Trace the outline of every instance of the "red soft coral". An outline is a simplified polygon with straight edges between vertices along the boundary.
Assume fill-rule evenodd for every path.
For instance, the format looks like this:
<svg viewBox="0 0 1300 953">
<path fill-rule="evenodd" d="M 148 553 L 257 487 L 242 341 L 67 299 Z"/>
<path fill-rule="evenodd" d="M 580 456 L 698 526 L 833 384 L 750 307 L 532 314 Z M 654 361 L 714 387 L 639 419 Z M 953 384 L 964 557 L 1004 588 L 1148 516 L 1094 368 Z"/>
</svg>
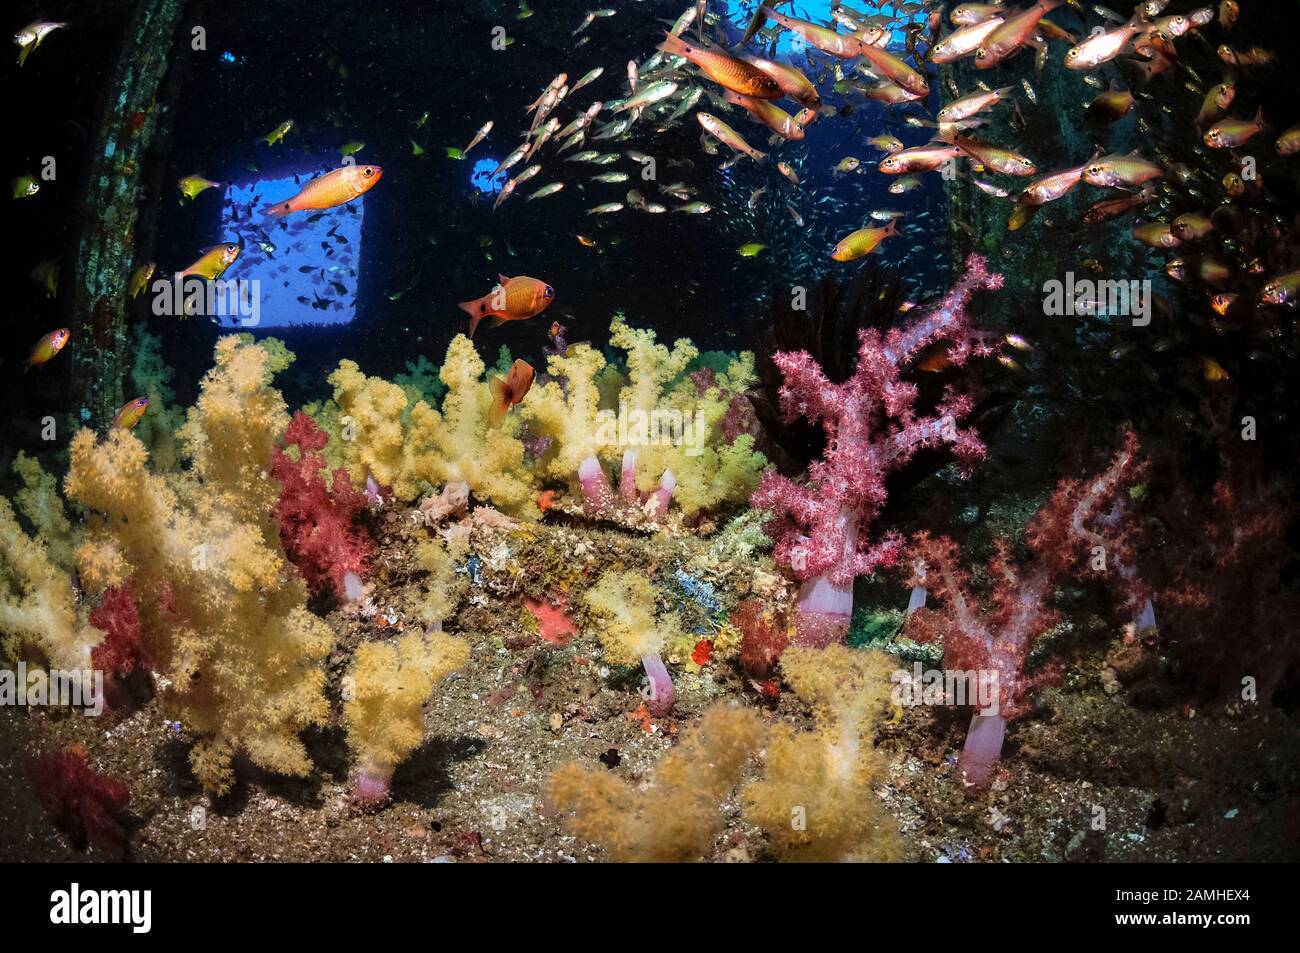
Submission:
<svg viewBox="0 0 1300 953">
<path fill-rule="evenodd" d="M 742 664 L 749 675 L 758 680 L 769 678 L 773 673 L 777 661 L 790 643 L 790 626 L 782 616 L 758 599 L 748 599 L 741 602 L 732 615 L 732 621 L 741 634 L 741 640 L 739 652 Z"/>
<path fill-rule="evenodd" d="M 85 749 L 79 745 L 72 745 L 58 753 L 37 758 L 28 765 L 28 774 L 33 790 L 57 828 L 64 833 L 79 851 L 91 846 L 117 860 L 125 859 L 128 847 L 128 835 L 120 816 L 129 801 L 129 792 L 123 784 L 90 768 Z"/>
<path fill-rule="evenodd" d="M 1140 456 L 1137 436 L 1130 430 L 1124 433 L 1121 446 L 1106 469 L 1091 480 L 1062 480 L 1046 505 L 1032 519 L 1027 530 L 1027 540 L 1033 552 L 1059 574 L 1081 577 L 1108 577 L 1125 608 L 1135 615 L 1142 612 L 1141 626 L 1145 626 L 1151 594 L 1138 573 L 1136 543 L 1138 532 L 1136 522 L 1132 517 L 1128 491 L 1145 477 L 1147 469 L 1144 459 Z"/>
<path fill-rule="evenodd" d="M 141 649 L 140 645 L 141 623 L 135 597 L 128 586 L 119 586 L 108 590 L 100 603 L 89 615 L 89 624 L 105 632 L 105 637 L 92 651 L 92 664 L 94 668 L 115 675 L 128 674 L 141 666 Z"/>
<path fill-rule="evenodd" d="M 340 468 L 333 471 L 329 486 L 323 476 L 328 467 L 321 452 L 328 441 L 328 435 L 300 410 L 294 416 L 285 434 L 284 444 L 298 448 L 297 460 L 280 448 L 276 448 L 272 462 L 272 474 L 281 486 L 281 494 L 272 512 L 281 527 L 281 539 L 287 554 L 302 573 L 314 595 L 329 590 L 338 598 L 344 598 L 344 577 L 350 573 L 361 578 L 372 557 L 374 546 L 369 533 L 358 520 L 366 505 L 366 495 L 353 489 L 346 471 Z"/>
<path fill-rule="evenodd" d="M 959 564 L 960 551 L 952 540 L 918 534 L 909 553 L 913 584 L 935 598 L 941 608 L 918 608 L 909 619 L 909 634 L 920 642 L 942 641 L 945 670 L 972 673 L 982 680 L 996 678 L 996 699 L 982 699 L 971 724 L 958 768 L 969 783 L 987 783 L 999 759 L 1006 723 L 1026 714 L 1039 687 L 1059 679 L 1059 666 L 1050 664 L 1029 672 L 1026 665 L 1036 642 L 1056 625 L 1060 617 L 1048 602 L 1054 587 L 1063 577 L 1089 572 L 1104 573 L 1126 607 L 1144 606 L 1144 617 L 1150 610 L 1148 591 L 1136 572 L 1135 529 L 1127 504 L 1131 485 L 1143 469 L 1136 437 L 1129 431 L 1107 469 L 1091 480 L 1062 480 L 1048 502 L 1030 521 L 1027 536 L 1031 556 L 1022 563 L 1013 559 L 1005 541 L 999 541 L 987 569 L 992 589 L 984 609 L 969 590 L 969 577 Z"/>
</svg>

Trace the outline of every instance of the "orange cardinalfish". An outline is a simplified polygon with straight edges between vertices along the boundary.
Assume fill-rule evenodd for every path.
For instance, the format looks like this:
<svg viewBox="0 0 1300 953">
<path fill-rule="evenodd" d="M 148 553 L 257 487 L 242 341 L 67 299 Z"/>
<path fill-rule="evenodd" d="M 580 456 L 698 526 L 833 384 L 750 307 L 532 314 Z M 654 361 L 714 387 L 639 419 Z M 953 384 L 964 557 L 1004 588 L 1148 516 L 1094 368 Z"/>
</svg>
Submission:
<svg viewBox="0 0 1300 953">
<path fill-rule="evenodd" d="M 804 138 L 804 129 L 791 115 L 770 101 L 741 95 L 728 90 L 722 95 L 726 102 L 740 107 L 748 111 L 777 135 L 787 140 L 799 140 Z"/>
<path fill-rule="evenodd" d="M 116 413 L 112 422 L 114 428 L 132 429 L 140 420 L 148 408 L 149 402 L 148 397 L 138 397 L 123 405 Z"/>
<path fill-rule="evenodd" d="M 345 204 L 364 194 L 379 181 L 383 173 L 382 167 L 373 165 L 348 165 L 321 176 L 307 184 L 301 191 L 288 200 L 270 205 L 265 208 L 265 214 L 274 218 L 282 217 L 294 212 L 308 210 L 325 210 Z"/>
<path fill-rule="evenodd" d="M 536 500 L 536 505 L 539 511 L 544 514 L 549 510 L 557 506 L 559 495 L 557 491 L 553 489 L 548 489 L 539 494 Z"/>
<path fill-rule="evenodd" d="M 800 70 L 794 67 L 746 54 L 745 61 L 767 74 L 777 83 L 783 94 L 804 106 L 815 110 L 820 108 L 821 100 L 816 88 Z"/>
<path fill-rule="evenodd" d="M 734 92 L 761 99 L 778 99 L 783 95 L 781 87 L 772 76 L 750 63 L 721 52 L 704 49 L 686 42 L 679 37 L 668 34 L 658 49 L 666 53 L 686 59 L 699 68 L 709 79 Z"/>
<path fill-rule="evenodd" d="M 495 328 L 506 321 L 525 320 L 542 312 L 553 302 L 555 294 L 553 287 L 538 279 L 525 276 L 507 278 L 503 275 L 498 275 L 498 286 L 481 298 L 460 303 L 459 307 L 471 316 L 469 332 L 472 337 L 480 321 L 486 317 L 494 318 L 490 325 Z"/>
<path fill-rule="evenodd" d="M 61 328 L 44 335 L 35 344 L 25 365 L 24 372 L 32 367 L 45 364 L 58 354 L 66 345 L 70 338 L 70 328 Z"/>
<path fill-rule="evenodd" d="M 489 422 L 494 427 L 499 426 L 507 414 L 511 406 L 519 404 L 524 398 L 531 387 L 535 374 L 533 367 L 521 359 L 516 359 L 505 378 L 494 375 L 489 380 L 489 387 L 492 397 L 492 404 L 489 410 Z"/>
</svg>

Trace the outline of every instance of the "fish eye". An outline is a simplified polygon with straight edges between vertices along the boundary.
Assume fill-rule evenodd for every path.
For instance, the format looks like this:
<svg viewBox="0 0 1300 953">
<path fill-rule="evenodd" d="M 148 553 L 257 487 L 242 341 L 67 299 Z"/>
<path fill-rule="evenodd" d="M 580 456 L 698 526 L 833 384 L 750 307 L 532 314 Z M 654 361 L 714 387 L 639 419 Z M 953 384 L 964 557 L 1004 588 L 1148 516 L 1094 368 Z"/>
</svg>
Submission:
<svg viewBox="0 0 1300 953">
<path fill-rule="evenodd" d="M 547 286 L 544 291 L 544 295 L 547 299 L 554 297 L 554 290 L 551 286 Z"/>
<path fill-rule="evenodd" d="M 369 167 L 365 167 L 363 170 L 363 175 L 370 178 L 373 174 L 373 169 Z"/>
<path fill-rule="evenodd" d="M 978 48 L 974 57 L 978 60 L 984 60 L 987 56 L 987 51 L 983 48 Z"/>
</svg>

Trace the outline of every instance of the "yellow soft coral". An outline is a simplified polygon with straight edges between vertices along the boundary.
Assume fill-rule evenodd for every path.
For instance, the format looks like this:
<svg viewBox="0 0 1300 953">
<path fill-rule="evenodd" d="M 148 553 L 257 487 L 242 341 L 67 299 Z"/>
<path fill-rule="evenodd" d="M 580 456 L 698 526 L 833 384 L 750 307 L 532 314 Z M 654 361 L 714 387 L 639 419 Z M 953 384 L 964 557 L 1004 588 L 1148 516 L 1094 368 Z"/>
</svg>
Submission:
<svg viewBox="0 0 1300 953">
<path fill-rule="evenodd" d="M 9 501 L 0 497 L 0 647 L 6 656 L 15 659 L 28 659 L 55 669 L 80 670 L 90 667 L 90 652 L 104 635 L 85 621 L 75 606 L 72 583 L 68 572 L 54 563 L 45 545 L 37 538 L 29 537 L 21 530 Z"/>
<path fill-rule="evenodd" d="M 584 344 L 572 345 L 565 355 L 548 358 L 548 374 L 555 379 L 534 390 L 520 410 L 532 433 L 552 441 L 540 463 L 546 477 L 575 485 L 579 464 L 593 456 L 606 465 L 621 465 L 626 450 L 635 453 L 638 489 L 644 494 L 658 486 L 666 470 L 672 472 L 676 482 L 673 498 L 688 518 L 720 505 L 748 500 L 766 463 L 748 434 L 729 441 L 721 428 L 733 401 L 740 399 L 754 380 L 753 354 L 741 354 L 722 372 L 703 378 L 704 390 L 689 370 L 700 354 L 688 339 L 678 339 L 671 348 L 658 342 L 653 330 L 630 328 L 620 314 L 611 323 L 611 345 L 626 352 L 625 373 L 616 372 L 599 352 Z"/>
<path fill-rule="evenodd" d="M 470 655 L 468 642 L 440 633 L 404 635 L 397 644 L 365 642 L 356 651 L 344 714 L 348 724 L 348 741 L 358 762 L 357 795 L 364 801 L 374 801 L 386 796 L 393 770 L 417 748 L 423 737 L 422 713 L 437 683 L 464 665 Z"/>
<path fill-rule="evenodd" d="M 760 746 L 764 730 L 760 718 L 751 710 L 719 704 L 706 711 L 678 745 L 659 759 L 650 786 L 641 789 L 621 780 L 607 770 L 568 762 L 552 774 L 547 785 L 547 795 L 562 811 L 573 812 L 568 824 L 578 837 L 602 844 L 615 862 L 681 862 L 698 860 L 706 853 L 723 826 L 721 804 L 735 786 L 750 754 Z"/>
<path fill-rule="evenodd" d="M 524 463 L 524 446 L 512 432 L 519 424 L 512 414 L 498 427 L 491 426 L 488 415 L 492 399 L 484 374 L 486 367 L 466 335 L 457 335 L 450 344 L 439 376 L 447 388 L 440 413 L 421 401 L 412 410 L 410 441 L 415 445 L 411 466 L 432 485 L 465 481 L 476 496 L 486 499 L 511 515 L 535 518 L 538 514 L 532 500 L 535 491 L 532 474 Z"/>
<path fill-rule="evenodd" d="M 795 861 L 892 860 L 898 857 L 896 831 L 872 790 L 886 772 L 886 757 L 873 747 L 873 726 L 884 710 L 891 688 L 889 673 L 893 666 L 888 656 L 834 645 L 823 650 L 790 648 L 781 656 L 781 669 L 798 695 L 812 706 L 816 731 L 797 731 L 785 725 L 776 726 L 768 743 L 764 778 L 747 786 L 742 793 L 747 818 L 767 831 L 773 848 L 783 859 Z"/>
<path fill-rule="evenodd" d="M 205 488 L 204 503 L 219 507 L 234 520 L 256 524 L 268 538 L 279 538 L 271 513 L 280 491 L 277 483 L 268 477 L 272 453 L 290 420 L 282 395 L 269 385 L 273 373 L 287 365 L 292 356 L 280 346 L 271 350 L 253 344 L 246 335 L 219 338 L 215 351 L 216 366 L 204 377 L 197 403 L 188 411 L 187 420 L 177 435 L 192 463 L 194 473 Z"/>
<path fill-rule="evenodd" d="M 513 515 L 536 518 L 533 477 L 524 461 L 524 446 L 513 433 L 519 424 L 511 416 L 501 428 L 493 428 L 487 420 L 491 397 L 484 376 L 485 366 L 467 337 L 460 334 L 451 342 L 440 376 L 447 389 L 441 413 L 421 399 L 408 409 L 406 390 L 393 383 L 364 375 L 353 361 L 344 360 L 328 380 L 333 386 L 344 464 L 355 483 L 363 483 L 368 475 L 392 489 L 397 499 L 412 501 L 428 487 L 463 480 L 475 495 Z M 332 420 L 336 412 L 327 406 L 318 409 L 319 418 Z"/>
<path fill-rule="evenodd" d="M 409 501 L 419 495 L 420 485 L 415 475 L 406 473 L 405 435 L 401 419 L 407 403 L 406 393 L 396 385 L 375 377 L 367 377 L 353 360 L 343 360 L 328 379 L 334 390 L 334 402 L 337 407 L 344 464 L 355 485 L 363 485 L 368 475 L 383 485 L 392 487 L 398 498 Z"/>
<path fill-rule="evenodd" d="M 615 665 L 629 665 L 642 662 L 646 656 L 657 656 L 671 643 L 680 640 L 682 633 L 680 618 L 673 612 L 655 613 L 655 589 L 645 577 L 635 572 L 611 571 L 603 574 L 595 585 L 584 594 L 583 602 L 603 620 L 596 630 L 608 660 Z"/>
<path fill-rule="evenodd" d="M 18 509 L 32 524 L 36 537 L 44 543 L 50 558 L 56 566 L 66 571 L 72 567 L 73 534 L 58 488 L 56 479 L 42 468 L 37 460 L 20 451 L 14 460 L 13 468 L 26 485 L 16 493 L 14 501 Z"/>
<path fill-rule="evenodd" d="M 456 563 L 464 560 L 468 553 L 468 545 L 462 540 L 445 543 L 438 537 L 418 542 L 414 554 L 417 565 L 428 574 L 422 588 L 422 594 L 416 608 L 416 616 L 427 625 L 438 624 L 448 618 L 453 612 L 469 586 L 468 576 L 456 572 Z"/>
<path fill-rule="evenodd" d="M 603 425 L 600 416 L 602 400 L 597 380 L 606 366 L 605 358 L 588 344 L 580 343 L 569 347 L 566 354 L 548 356 L 547 371 L 552 380 L 533 388 L 520 408 L 522 418 L 536 436 L 547 438 L 551 441 L 539 464 L 545 476 L 553 480 L 576 484 L 579 465 L 587 458 L 603 451 L 608 455 L 614 451 L 601 445 L 596 436 Z"/>
<path fill-rule="evenodd" d="M 197 740 L 190 762 L 200 782 L 216 794 L 227 790 L 233 779 L 231 760 L 242 748 L 258 766 L 302 777 L 311 767 L 297 733 L 327 716 L 323 664 L 333 642 L 329 626 L 306 610 L 306 588 L 285 560 L 276 525 L 259 507 L 274 499 L 275 483 L 263 477 L 276 429 L 286 419 L 281 397 L 269 386 L 270 358 L 261 347 L 227 336 L 217 345 L 218 368 L 204 379 L 202 393 L 186 424 L 185 444 L 196 454 L 192 472 L 167 479 L 147 467 L 147 450 L 132 433 L 115 429 L 101 441 L 85 429 L 74 436 L 65 493 L 93 513 L 87 535 L 75 555 L 84 582 L 93 588 L 128 583 L 141 606 L 143 650 L 164 682 L 163 705 Z"/>
<path fill-rule="evenodd" d="M 627 351 L 628 379 L 619 396 L 619 413 L 629 421 L 627 441 L 637 453 L 639 490 L 647 493 L 658 484 L 663 471 L 671 471 L 677 479 L 673 499 L 688 517 L 723 504 L 747 501 L 766 465 L 766 459 L 754 449 L 753 436 L 743 435 L 728 443 L 721 426 L 734 399 L 742 398 L 755 379 L 753 353 L 745 352 L 734 359 L 723 373 L 713 375 L 702 392 L 693 375 L 683 375 L 699 353 L 687 339 L 679 339 L 671 350 L 655 342 L 653 331 L 631 329 L 617 317 L 611 327 L 611 344 Z"/>
</svg>

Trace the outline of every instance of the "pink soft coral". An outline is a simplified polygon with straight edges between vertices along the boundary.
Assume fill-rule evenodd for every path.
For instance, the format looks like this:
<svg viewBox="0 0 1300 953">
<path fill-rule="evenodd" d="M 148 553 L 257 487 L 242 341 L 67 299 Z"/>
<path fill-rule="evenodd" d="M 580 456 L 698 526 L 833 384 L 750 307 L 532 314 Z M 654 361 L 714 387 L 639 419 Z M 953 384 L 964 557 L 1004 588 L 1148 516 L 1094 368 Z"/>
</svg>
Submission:
<svg viewBox="0 0 1300 953">
<path fill-rule="evenodd" d="M 294 446 L 299 451 L 296 460 L 282 448 L 275 448 L 271 473 L 281 486 L 281 494 L 272 511 L 281 528 L 281 539 L 287 554 L 302 573 L 314 595 L 329 589 L 339 600 L 345 598 L 345 576 L 362 577 L 373 553 L 373 541 L 359 519 L 367 504 L 366 495 L 353 489 L 346 471 L 341 468 L 332 471 L 330 486 L 325 481 L 327 466 L 321 451 L 328 441 L 328 435 L 301 411 L 294 415 L 284 437 L 285 447 Z"/>
<path fill-rule="evenodd" d="M 832 384 L 808 352 L 780 352 L 773 359 L 785 378 L 779 396 L 786 421 L 802 417 L 824 428 L 828 446 L 822 459 L 812 463 L 808 484 L 799 484 L 771 470 L 765 473 L 752 499 L 754 505 L 775 512 L 768 528 L 777 543 L 773 556 L 802 581 L 796 642 L 806 645 L 824 645 L 843 639 L 851 618 L 853 578 L 893 565 L 904 543 L 894 532 L 872 541 L 866 534 L 886 500 L 885 480 L 889 472 L 904 465 L 920 447 L 948 444 L 963 465 L 971 465 L 985 450 L 976 433 L 956 426 L 970 411 L 970 399 L 949 393 L 931 417 L 916 415 L 917 388 L 900 377 L 920 352 L 940 338 L 951 342 L 948 359 L 959 366 L 971 355 L 992 353 L 980 335 L 971 331 L 967 307 L 975 291 L 1000 289 L 1003 276 L 989 272 L 984 257 L 971 255 L 965 274 L 933 308 L 905 326 L 882 334 L 874 329 L 862 330 L 855 373 L 843 384 Z"/>
</svg>

